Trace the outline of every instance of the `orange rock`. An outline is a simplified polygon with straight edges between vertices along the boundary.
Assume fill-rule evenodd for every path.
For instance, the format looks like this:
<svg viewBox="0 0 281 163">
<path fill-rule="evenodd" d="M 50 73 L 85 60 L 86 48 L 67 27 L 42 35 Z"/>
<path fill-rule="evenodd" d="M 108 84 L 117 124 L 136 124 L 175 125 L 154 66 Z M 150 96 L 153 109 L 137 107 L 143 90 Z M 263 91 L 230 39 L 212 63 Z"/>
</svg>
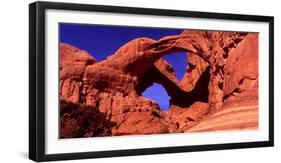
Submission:
<svg viewBox="0 0 281 163">
<path fill-rule="evenodd" d="M 60 53 L 60 99 L 63 100 L 75 103 L 79 102 L 81 94 L 82 78 L 84 72 L 87 65 L 89 65 L 95 63 L 96 61 L 92 56 L 85 51 L 83 51 L 70 45 L 64 43 L 60 43 L 59 49 Z"/>
<path fill-rule="evenodd" d="M 228 59 L 226 63 L 225 70 L 226 75 L 225 79 L 224 96 L 225 100 L 231 96 L 235 96 L 235 94 L 238 94 L 242 92 L 258 88 L 258 34 L 248 34 L 242 42 L 234 49 L 230 50 Z"/>
</svg>

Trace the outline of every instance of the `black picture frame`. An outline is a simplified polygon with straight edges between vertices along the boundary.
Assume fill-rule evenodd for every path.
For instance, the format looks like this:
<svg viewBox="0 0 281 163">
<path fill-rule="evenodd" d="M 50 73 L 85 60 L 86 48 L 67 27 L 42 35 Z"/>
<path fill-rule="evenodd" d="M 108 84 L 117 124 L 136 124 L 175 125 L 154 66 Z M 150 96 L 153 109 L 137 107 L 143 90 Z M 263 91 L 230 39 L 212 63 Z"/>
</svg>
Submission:
<svg viewBox="0 0 281 163">
<path fill-rule="evenodd" d="M 269 16 L 246 15 L 203 12 L 169 10 L 163 9 L 141 8 L 97 5 L 79 4 L 66 3 L 44 2 L 35 2 L 29 5 L 29 159 L 36 161 L 50 161 L 61 160 L 80 159 L 93 158 L 108 157 L 125 156 L 140 155 L 184 152 L 213 150 L 232 149 L 243 148 L 266 147 L 274 145 L 274 112 L 273 108 L 274 98 L 273 68 L 274 48 L 274 18 Z M 184 17 L 199 18 L 248 21 L 265 22 L 269 22 L 269 85 L 268 89 L 269 93 L 269 141 L 262 141 L 242 143 L 219 144 L 211 145 L 182 146 L 178 147 L 167 147 L 144 149 L 122 150 L 112 151 L 86 152 L 80 153 L 46 154 L 45 151 L 45 81 L 45 38 L 47 34 L 45 31 L 45 11 L 48 9 L 53 9 L 75 11 L 88 11 L 118 13 L 130 14 L 153 15 Z"/>
</svg>

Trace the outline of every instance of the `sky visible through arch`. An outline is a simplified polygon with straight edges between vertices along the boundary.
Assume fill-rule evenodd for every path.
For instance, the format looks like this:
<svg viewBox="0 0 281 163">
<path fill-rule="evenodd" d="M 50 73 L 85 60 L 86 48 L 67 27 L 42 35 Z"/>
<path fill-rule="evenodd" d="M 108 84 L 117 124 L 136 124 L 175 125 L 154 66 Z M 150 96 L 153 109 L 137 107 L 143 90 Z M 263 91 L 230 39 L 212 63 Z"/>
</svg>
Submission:
<svg viewBox="0 0 281 163">
<path fill-rule="evenodd" d="M 92 55 L 97 61 L 101 61 L 105 59 L 112 54 L 119 48 L 128 42 L 136 38 L 142 37 L 146 37 L 157 40 L 165 36 L 181 34 L 180 33 L 184 30 L 180 29 L 154 28 L 144 27 L 113 26 L 95 25 L 79 24 L 75 24 L 61 23 L 59 26 L 59 38 L 60 42 L 67 43 L 78 48 L 86 51 Z M 169 107 L 169 100 L 170 98 L 165 90 L 160 84 L 154 84 L 143 92 L 142 95 L 155 101 L 156 101 L 163 110 L 167 111 Z M 164 56 L 164 59 L 168 61 L 173 67 L 179 80 L 181 80 L 186 70 L 187 64 L 186 52 L 179 52 Z"/>
</svg>

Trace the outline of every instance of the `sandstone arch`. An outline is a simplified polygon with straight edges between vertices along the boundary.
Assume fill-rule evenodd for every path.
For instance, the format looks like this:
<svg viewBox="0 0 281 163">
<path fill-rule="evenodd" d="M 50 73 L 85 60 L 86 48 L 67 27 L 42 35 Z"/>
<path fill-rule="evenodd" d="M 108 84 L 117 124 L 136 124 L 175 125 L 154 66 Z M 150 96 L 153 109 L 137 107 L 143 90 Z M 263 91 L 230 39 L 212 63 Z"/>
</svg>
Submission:
<svg viewBox="0 0 281 163">
<path fill-rule="evenodd" d="M 202 74 L 209 67 L 209 72 L 210 78 L 208 86 L 209 93 L 208 98 L 209 104 L 211 109 L 217 109 L 221 107 L 223 99 L 224 75 L 224 68 L 229 50 L 234 47 L 245 37 L 246 33 L 228 32 L 213 32 L 193 30 L 187 30 L 177 36 L 167 36 L 157 41 L 147 38 L 138 38 L 126 44 L 122 47 L 113 55 L 106 60 L 97 64 L 91 66 L 91 67 L 108 66 L 109 70 L 118 69 L 122 73 L 129 75 L 132 79 L 130 88 L 126 87 L 125 95 L 128 91 L 138 93 L 145 88 L 141 88 L 145 85 L 142 81 L 145 75 L 150 69 L 159 70 L 163 69 L 158 62 L 163 62 L 159 59 L 165 55 L 177 51 L 187 51 L 191 54 L 190 65 L 191 65 L 185 77 L 182 81 L 179 81 L 171 75 L 164 74 L 174 86 L 173 87 L 187 95 L 185 96 L 191 98 L 189 94 L 194 88 L 199 78 Z M 170 88 L 164 86 L 172 97 L 177 97 L 168 89 Z M 188 78 L 192 75 L 196 77 L 192 77 L 192 81 Z M 86 76 L 89 71 L 86 70 Z"/>
</svg>

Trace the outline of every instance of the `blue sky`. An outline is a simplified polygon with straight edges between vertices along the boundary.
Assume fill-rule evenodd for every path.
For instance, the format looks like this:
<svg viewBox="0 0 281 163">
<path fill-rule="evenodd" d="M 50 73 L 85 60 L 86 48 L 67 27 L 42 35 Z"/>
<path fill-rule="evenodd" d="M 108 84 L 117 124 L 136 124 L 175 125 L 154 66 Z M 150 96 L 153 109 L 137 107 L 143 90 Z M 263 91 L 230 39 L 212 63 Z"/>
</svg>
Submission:
<svg viewBox="0 0 281 163">
<path fill-rule="evenodd" d="M 70 24 L 62 23 L 59 26 L 60 35 L 59 33 L 60 42 L 67 43 L 72 45 L 80 49 L 86 50 L 89 53 L 96 59 L 99 61 L 106 59 L 106 57 L 112 54 L 119 48 L 126 43 L 136 38 L 141 37 L 148 37 L 157 40 L 165 36 L 172 35 L 176 35 L 180 34 L 184 30 L 180 29 L 151 28 L 145 27 L 139 27 L 117 26 L 90 25 L 82 24 Z M 169 107 L 169 102 L 168 102 L 170 98 L 167 94 L 165 90 L 161 85 L 154 84 L 145 91 L 142 95 L 153 100 L 157 102 L 163 110 L 167 110 Z M 176 72 L 178 78 L 181 79 L 185 72 L 187 66 L 186 57 L 186 52 L 180 52 L 173 54 L 164 56 L 164 59 L 168 61 L 172 65 Z"/>
<path fill-rule="evenodd" d="M 157 83 L 154 83 L 152 86 L 147 88 L 142 94 L 142 96 L 146 97 L 153 100 L 153 101 L 157 102 L 162 110 L 167 111 L 169 110 L 169 102 L 170 98 L 163 86 Z"/>
</svg>

